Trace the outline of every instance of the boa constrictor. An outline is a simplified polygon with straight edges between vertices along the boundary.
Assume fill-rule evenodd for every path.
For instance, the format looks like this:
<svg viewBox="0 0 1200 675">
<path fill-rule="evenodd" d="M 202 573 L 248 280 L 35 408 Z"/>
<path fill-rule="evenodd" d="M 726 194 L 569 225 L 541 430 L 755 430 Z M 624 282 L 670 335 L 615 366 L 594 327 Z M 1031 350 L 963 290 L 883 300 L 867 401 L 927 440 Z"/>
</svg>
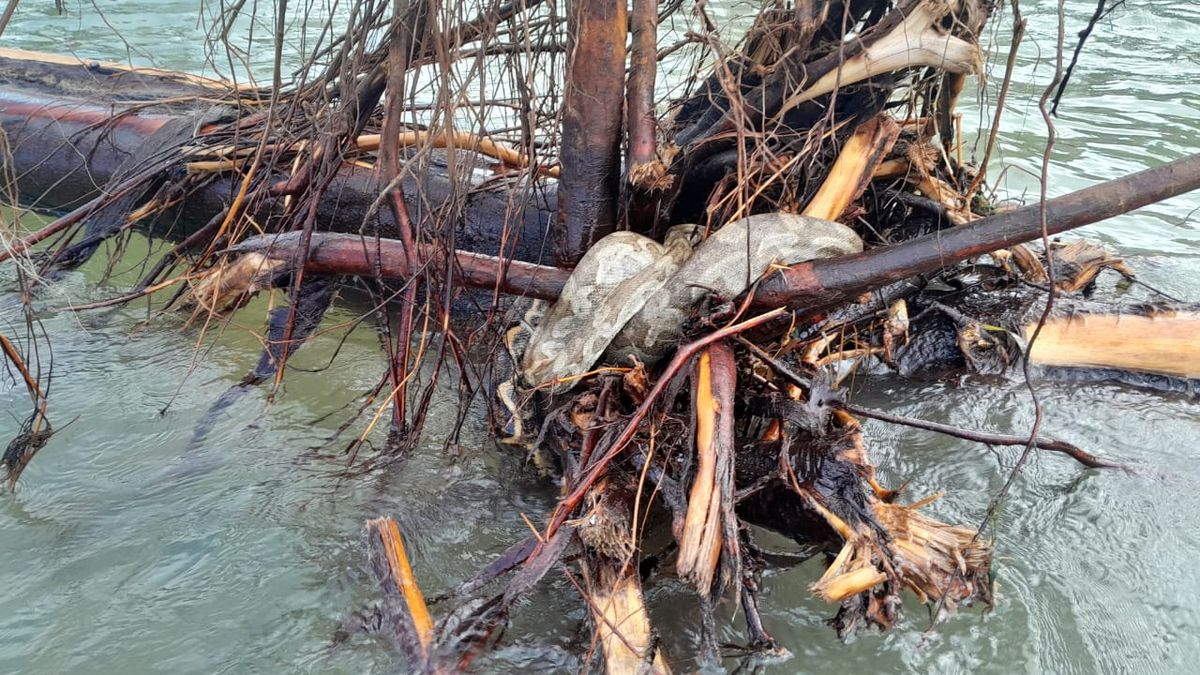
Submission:
<svg viewBox="0 0 1200 675">
<path fill-rule="evenodd" d="M 582 258 L 565 285 L 559 298 L 536 327 L 520 360 L 520 371 L 529 386 L 543 385 L 553 391 L 566 391 L 599 360 L 628 363 L 631 355 L 650 366 L 676 346 L 682 334 L 682 325 L 697 301 L 710 292 L 730 299 L 742 293 L 773 264 L 792 264 L 818 258 L 848 255 L 862 251 L 862 241 L 849 227 L 835 222 L 792 214 L 770 213 L 754 215 L 727 224 L 700 242 L 703 228 L 695 225 L 673 226 L 662 244 L 632 232 L 615 232 L 598 241 Z"/>
</svg>

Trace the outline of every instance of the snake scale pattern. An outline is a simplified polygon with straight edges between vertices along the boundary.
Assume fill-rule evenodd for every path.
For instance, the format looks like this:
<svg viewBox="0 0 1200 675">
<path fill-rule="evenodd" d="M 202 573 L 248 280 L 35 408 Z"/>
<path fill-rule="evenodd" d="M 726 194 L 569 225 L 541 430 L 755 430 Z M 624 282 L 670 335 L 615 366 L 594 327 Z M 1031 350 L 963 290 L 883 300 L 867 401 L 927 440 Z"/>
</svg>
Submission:
<svg viewBox="0 0 1200 675">
<path fill-rule="evenodd" d="M 583 257 L 565 285 L 559 299 L 536 327 L 522 356 L 520 369 L 528 386 L 543 385 L 551 391 L 566 391 L 599 360 L 628 363 L 632 355 L 650 366 L 678 345 L 684 321 L 698 300 L 710 292 L 730 299 L 742 293 L 774 264 L 789 264 L 862 252 L 862 241 L 851 228 L 836 222 L 786 213 L 765 213 L 730 222 L 701 241 L 703 227 L 681 224 L 670 229 L 663 244 L 631 232 L 617 232 L 600 239 Z"/>
</svg>

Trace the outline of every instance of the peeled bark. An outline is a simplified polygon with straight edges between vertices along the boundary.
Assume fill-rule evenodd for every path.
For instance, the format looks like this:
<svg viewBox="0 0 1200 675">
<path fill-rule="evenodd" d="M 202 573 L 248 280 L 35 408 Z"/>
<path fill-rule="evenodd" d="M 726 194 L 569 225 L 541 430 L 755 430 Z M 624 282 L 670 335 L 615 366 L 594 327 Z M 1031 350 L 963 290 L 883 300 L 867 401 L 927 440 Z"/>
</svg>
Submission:
<svg viewBox="0 0 1200 675">
<path fill-rule="evenodd" d="M 753 305 L 758 308 L 786 307 L 817 310 L 850 301 L 865 292 L 916 275 L 936 271 L 970 258 L 1041 237 L 1038 205 L 1032 205 L 898 244 L 880 247 L 857 255 L 798 263 L 764 279 L 754 292 Z M 1048 233 L 1055 234 L 1087 225 L 1200 188 L 1200 155 L 1196 155 L 1047 201 Z M 564 270 L 536 265 L 511 265 L 505 271 L 501 260 L 457 252 L 461 260 L 471 259 L 462 267 L 473 271 L 463 277 L 464 282 L 493 288 L 499 275 L 501 289 L 508 288 L 549 299 L 557 297 L 568 274 Z M 322 255 L 312 263 L 323 272 L 357 274 L 369 264 L 362 251 L 364 246 L 384 252 L 381 274 L 387 278 L 407 277 L 407 268 L 393 261 L 402 255 L 399 242 L 392 240 L 373 241 L 350 237 L 327 237 Z M 273 246 L 277 256 L 294 253 L 289 243 L 282 239 Z M 342 256 L 348 256 L 343 264 L 335 261 Z"/>
<path fill-rule="evenodd" d="M 653 634 L 636 568 L 610 559 L 602 558 L 585 562 L 584 569 L 594 630 L 604 659 L 605 672 L 611 675 L 622 675 L 628 673 L 648 673 L 654 675 L 668 675 L 671 671 Z"/>
<path fill-rule="evenodd" d="M 112 107 L 16 89 L 0 85 L 0 127 L 8 137 L 18 192 L 24 205 L 43 210 L 74 208 L 96 196 L 143 139 L 183 112 L 167 114 L 143 111 L 115 116 Z M 866 291 L 915 275 L 932 272 L 971 257 L 1040 237 L 1039 207 L 1034 205 L 850 257 L 802 262 L 763 280 L 755 292 L 753 303 L 758 308 L 785 306 L 818 309 L 843 303 Z M 562 270 L 538 265 L 509 265 L 511 259 L 536 262 L 546 259 L 544 245 L 553 217 L 553 184 L 512 194 L 491 190 L 475 191 L 466 204 L 457 240 L 465 284 L 546 298 L 556 297 L 567 275 Z M 1200 188 L 1200 157 L 1196 155 L 1047 201 L 1048 234 L 1057 234 Z M 358 232 L 367 218 L 375 195 L 369 171 L 348 164 L 326 192 L 331 197 L 320 205 L 317 217 L 323 231 Z M 177 236 L 196 230 L 224 208 L 237 187 L 234 178 L 221 176 L 192 194 L 157 222 L 172 228 Z M 363 274 L 372 254 L 363 254 L 363 242 L 350 238 L 329 239 L 311 264 L 325 273 Z M 453 188 L 444 176 L 424 174 L 405 187 L 405 195 L 425 194 L 430 203 L 438 204 Z M 385 239 L 366 244 L 380 253 L 384 278 L 407 277 L 407 265 L 389 263 L 393 241 Z M 384 235 L 397 232 L 386 208 L 371 215 Z M 87 72 L 79 68 L 52 66 L 60 78 L 78 82 Z M 506 231 L 512 207 L 525 213 L 515 231 Z M 412 198 L 409 207 L 420 213 L 425 203 Z M 288 243 L 275 243 L 275 250 L 282 254 Z"/>
<path fill-rule="evenodd" d="M 1101 368 L 1153 373 L 1186 378 L 1200 378 L 1200 340 L 1195 339 L 1200 332 L 1200 315 L 1190 312 L 1168 312 L 1141 316 L 1129 313 L 1115 314 L 1082 314 L 1052 318 L 1045 323 L 1031 349 L 1030 358 L 1033 363 L 1047 366 Z M 1023 329 L 1027 340 L 1032 334 L 1037 324 L 1030 324 Z"/>
<path fill-rule="evenodd" d="M 383 623 L 391 633 L 390 637 L 406 654 L 413 665 L 429 666 L 434 640 L 434 625 L 410 564 L 403 540 L 396 521 L 391 518 L 370 519 L 366 525 L 370 542 L 372 567 L 383 590 Z"/>
</svg>

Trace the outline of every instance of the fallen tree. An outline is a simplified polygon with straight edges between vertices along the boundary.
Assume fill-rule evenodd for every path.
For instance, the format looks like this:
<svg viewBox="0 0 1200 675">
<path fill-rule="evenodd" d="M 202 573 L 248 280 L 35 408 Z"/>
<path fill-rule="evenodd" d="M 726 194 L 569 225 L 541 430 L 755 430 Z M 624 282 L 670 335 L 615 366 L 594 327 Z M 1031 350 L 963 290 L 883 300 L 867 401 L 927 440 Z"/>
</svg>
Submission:
<svg viewBox="0 0 1200 675">
<path fill-rule="evenodd" d="M 439 376 L 456 368 L 464 397 L 489 386 L 470 356 L 501 350 L 512 371 L 494 378 L 502 415 L 529 415 L 509 438 L 525 446 L 560 481 L 560 503 L 538 532 L 443 598 L 454 604 L 434 626 L 393 521 L 369 523 L 374 566 L 383 589 L 380 623 L 417 668 L 462 668 L 499 635 L 516 601 L 555 567 L 574 575 L 607 670 L 667 672 L 671 659 L 655 636 L 641 584 L 670 565 L 700 600 L 704 630 L 694 648 L 699 659 L 717 660 L 713 608 L 728 601 L 742 609 L 750 654 L 783 656 L 756 609 L 766 559 L 747 525 L 768 526 L 825 555 L 829 565 L 811 590 L 838 607 L 832 623 L 841 634 L 897 623 L 903 590 L 942 610 L 990 600 L 991 542 L 978 530 L 935 521 L 876 480 L 859 416 L 971 440 L 1065 453 L 1089 469 L 1121 466 L 1059 439 L 964 430 L 858 407 L 836 386 L 847 362 L 918 371 L 948 353 L 966 369 L 1008 371 L 1024 356 L 1047 364 L 1154 370 L 1177 354 L 1196 314 L 1182 311 L 1152 360 L 1076 353 L 1074 319 L 1054 316 L 1046 348 L 1027 350 L 1009 340 L 1035 325 L 1025 313 L 985 317 L 939 293 L 927 280 L 961 281 L 963 264 L 990 252 L 995 272 L 985 283 L 959 284 L 972 300 L 1045 285 L 1069 296 L 1091 285 L 1101 269 L 1126 270 L 1104 254 L 1066 256 L 1019 246 L 1200 187 L 1200 157 L 1192 157 L 1021 209 L 997 213 L 982 193 L 983 171 L 962 161 L 954 107 L 968 76 L 981 70 L 981 34 L 995 6 L 983 0 L 807 0 L 766 6 L 734 49 L 700 3 L 678 41 L 658 50 L 659 25 L 679 17 L 680 3 L 577 0 L 559 9 L 534 0 L 448 13 L 442 3 L 359 1 L 344 37 L 321 44 L 291 81 L 284 82 L 278 26 L 273 88 L 252 91 L 204 79 L 0 53 L 0 120 L 11 153 L 12 187 L 25 205 L 62 214 L 36 233 L 7 233 L 3 257 L 33 274 L 51 275 L 81 264 L 103 243 L 139 227 L 174 230 L 177 243 L 129 293 L 103 306 L 147 296 L 204 315 L 220 314 L 266 287 L 285 287 L 289 303 L 271 312 L 263 358 L 212 410 L 226 408 L 243 388 L 282 378 L 288 357 L 319 325 L 335 278 L 355 276 L 372 292 L 387 368 L 364 404 L 376 412 L 348 449 L 364 471 L 390 465 L 416 443 Z M 677 298 L 653 360 L 567 354 L 568 371 L 543 382 L 521 368 L 536 297 L 591 309 L 571 330 L 615 338 L 665 298 Z M 817 218 L 858 254 L 815 259 L 782 248 L 751 264 L 754 222 L 803 224 Z M 706 64 L 670 104 L 654 103 L 658 62 L 691 48 Z M 45 399 L 32 381 L 40 424 L 4 458 L 13 480 L 44 438 Z M 467 82 L 499 72 L 513 81 L 513 96 L 472 100 Z M 391 411 L 387 443 L 369 459 L 356 454 L 376 421 Z M 735 226 L 746 228 L 747 246 L 716 257 L 707 249 Z M 664 554 L 646 550 L 647 522 L 659 522 L 672 544 Z M 712 259 L 720 289 L 677 277 Z M 476 299 L 474 320 L 450 321 L 464 296 Z M 607 280 L 601 277 L 642 253 L 647 259 Z M 625 241 L 628 257 L 605 254 L 612 241 Z M 750 219 L 779 211 L 803 217 Z"/>
</svg>

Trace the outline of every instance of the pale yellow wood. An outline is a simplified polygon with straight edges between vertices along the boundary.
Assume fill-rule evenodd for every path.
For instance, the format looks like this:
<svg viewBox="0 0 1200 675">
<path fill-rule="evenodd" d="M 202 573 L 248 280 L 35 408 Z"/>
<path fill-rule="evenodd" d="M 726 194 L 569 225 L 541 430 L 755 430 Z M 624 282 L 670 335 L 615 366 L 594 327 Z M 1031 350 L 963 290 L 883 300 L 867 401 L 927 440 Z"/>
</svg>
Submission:
<svg viewBox="0 0 1200 675">
<path fill-rule="evenodd" d="M 650 668 L 646 668 L 648 654 L 651 647 L 651 628 L 642 593 L 636 578 L 636 573 L 628 569 L 618 573 L 611 562 L 601 562 L 600 566 L 609 568 L 594 570 L 597 580 L 612 579 L 612 584 L 593 583 L 591 590 L 592 610 L 596 631 L 604 657 L 606 674 L 615 675 L 636 674 L 648 671 L 656 675 L 667 675 L 671 672 L 661 651 L 656 649 Z"/>
<path fill-rule="evenodd" d="M 700 355 L 696 391 L 696 434 L 697 470 L 690 493 L 677 562 L 677 570 L 680 576 L 692 580 L 701 594 L 710 591 L 716 571 L 723 539 L 720 512 L 720 492 L 716 483 L 717 451 L 715 438 L 718 410 L 712 387 L 711 353 L 706 350 Z"/>
<path fill-rule="evenodd" d="M 1032 346 L 1031 361 L 1039 365 L 1110 368 L 1191 378 L 1200 376 L 1200 314 L 1168 312 L 1145 316 L 1132 314 L 1079 314 L 1049 320 Z M 1026 340 L 1032 335 L 1034 328 L 1033 323 L 1024 328 Z"/>
</svg>

